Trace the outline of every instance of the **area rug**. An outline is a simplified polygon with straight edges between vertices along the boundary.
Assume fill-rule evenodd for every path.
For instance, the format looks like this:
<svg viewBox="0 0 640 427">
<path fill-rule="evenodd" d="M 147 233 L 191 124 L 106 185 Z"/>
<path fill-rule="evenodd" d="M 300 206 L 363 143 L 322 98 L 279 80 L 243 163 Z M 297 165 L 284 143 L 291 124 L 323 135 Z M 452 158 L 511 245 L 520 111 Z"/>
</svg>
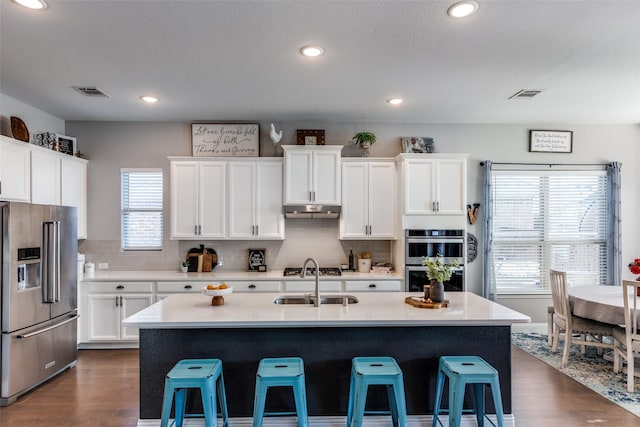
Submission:
<svg viewBox="0 0 640 427">
<path fill-rule="evenodd" d="M 626 374 L 613 374 L 613 362 L 607 361 L 597 355 L 596 347 L 588 347 L 585 355 L 581 355 L 579 345 L 572 346 L 570 356 L 570 363 L 562 368 L 562 339 L 560 343 L 557 353 L 553 353 L 547 342 L 547 334 L 527 333 L 512 333 L 512 343 L 517 347 L 546 363 L 566 375 L 634 414 L 640 417 L 640 392 L 630 393 L 626 392 Z"/>
</svg>

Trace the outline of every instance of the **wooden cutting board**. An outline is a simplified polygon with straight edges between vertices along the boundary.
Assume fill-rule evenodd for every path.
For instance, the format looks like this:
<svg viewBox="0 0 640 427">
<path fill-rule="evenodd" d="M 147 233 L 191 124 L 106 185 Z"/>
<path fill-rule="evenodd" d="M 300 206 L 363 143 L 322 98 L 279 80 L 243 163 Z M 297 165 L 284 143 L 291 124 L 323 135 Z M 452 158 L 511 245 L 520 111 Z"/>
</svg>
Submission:
<svg viewBox="0 0 640 427">
<path fill-rule="evenodd" d="M 445 300 L 439 303 L 433 302 L 429 299 L 425 300 L 425 298 L 421 297 L 405 297 L 405 303 L 415 307 L 433 309 L 446 308 L 450 306 L 449 300 Z"/>
</svg>

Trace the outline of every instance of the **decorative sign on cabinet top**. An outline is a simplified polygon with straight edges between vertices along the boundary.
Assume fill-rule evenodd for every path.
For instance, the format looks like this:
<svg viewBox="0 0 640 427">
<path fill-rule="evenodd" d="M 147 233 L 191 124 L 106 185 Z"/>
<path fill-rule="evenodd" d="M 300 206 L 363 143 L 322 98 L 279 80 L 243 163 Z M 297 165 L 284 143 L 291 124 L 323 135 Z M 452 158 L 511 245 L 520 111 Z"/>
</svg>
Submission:
<svg viewBox="0 0 640 427">
<path fill-rule="evenodd" d="M 259 124 L 200 124 L 194 123 L 192 126 L 192 157 L 259 157 Z"/>
</svg>

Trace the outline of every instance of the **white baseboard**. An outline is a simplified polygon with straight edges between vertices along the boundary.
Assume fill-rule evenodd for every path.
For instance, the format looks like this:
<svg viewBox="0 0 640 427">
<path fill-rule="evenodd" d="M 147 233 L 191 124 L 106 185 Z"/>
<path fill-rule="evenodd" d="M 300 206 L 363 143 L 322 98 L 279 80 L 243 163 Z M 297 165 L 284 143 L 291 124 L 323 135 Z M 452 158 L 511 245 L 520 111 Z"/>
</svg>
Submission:
<svg viewBox="0 0 640 427">
<path fill-rule="evenodd" d="M 309 417 L 309 427 L 345 427 L 346 417 L 334 416 L 329 417 Z M 297 417 L 272 417 L 264 419 L 263 426 L 268 427 L 298 427 Z M 388 427 L 390 423 L 390 416 L 364 416 L 363 427 Z M 414 416 L 408 416 L 408 422 L 406 427 L 422 427 L 431 425 L 433 418 L 431 415 L 418 415 Z M 231 418 L 229 423 L 230 427 L 248 427 L 252 426 L 252 417 L 244 417 L 242 418 Z M 470 415 L 462 415 L 460 427 L 477 427 L 475 415 Z M 146 419 L 144 420 L 138 420 L 137 427 L 160 427 L 160 419 Z M 197 419 L 185 419 L 183 427 L 205 427 L 204 419 L 199 418 Z M 515 422 L 513 414 L 504 414 L 504 427 L 515 427 Z M 446 415 L 438 417 L 444 427 L 449 427 L 448 417 Z M 494 414 L 487 417 L 497 425 L 497 421 Z M 218 419 L 218 425 L 222 425 L 221 419 Z"/>
</svg>

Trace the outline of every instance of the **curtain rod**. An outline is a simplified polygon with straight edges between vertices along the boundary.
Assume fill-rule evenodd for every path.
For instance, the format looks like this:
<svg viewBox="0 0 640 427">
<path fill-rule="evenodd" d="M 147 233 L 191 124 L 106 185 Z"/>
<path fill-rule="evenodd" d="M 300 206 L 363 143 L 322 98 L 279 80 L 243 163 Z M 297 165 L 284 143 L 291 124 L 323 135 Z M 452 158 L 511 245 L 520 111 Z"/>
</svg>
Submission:
<svg viewBox="0 0 640 427">
<path fill-rule="evenodd" d="M 506 162 L 493 162 L 494 165 L 513 165 L 536 166 L 547 166 L 551 167 L 556 166 L 605 166 L 609 163 L 586 164 L 581 164 L 577 163 L 573 164 L 551 163 L 520 163 L 514 162 L 516 163 Z M 485 166 L 485 161 L 480 162 L 480 166 Z"/>
</svg>

